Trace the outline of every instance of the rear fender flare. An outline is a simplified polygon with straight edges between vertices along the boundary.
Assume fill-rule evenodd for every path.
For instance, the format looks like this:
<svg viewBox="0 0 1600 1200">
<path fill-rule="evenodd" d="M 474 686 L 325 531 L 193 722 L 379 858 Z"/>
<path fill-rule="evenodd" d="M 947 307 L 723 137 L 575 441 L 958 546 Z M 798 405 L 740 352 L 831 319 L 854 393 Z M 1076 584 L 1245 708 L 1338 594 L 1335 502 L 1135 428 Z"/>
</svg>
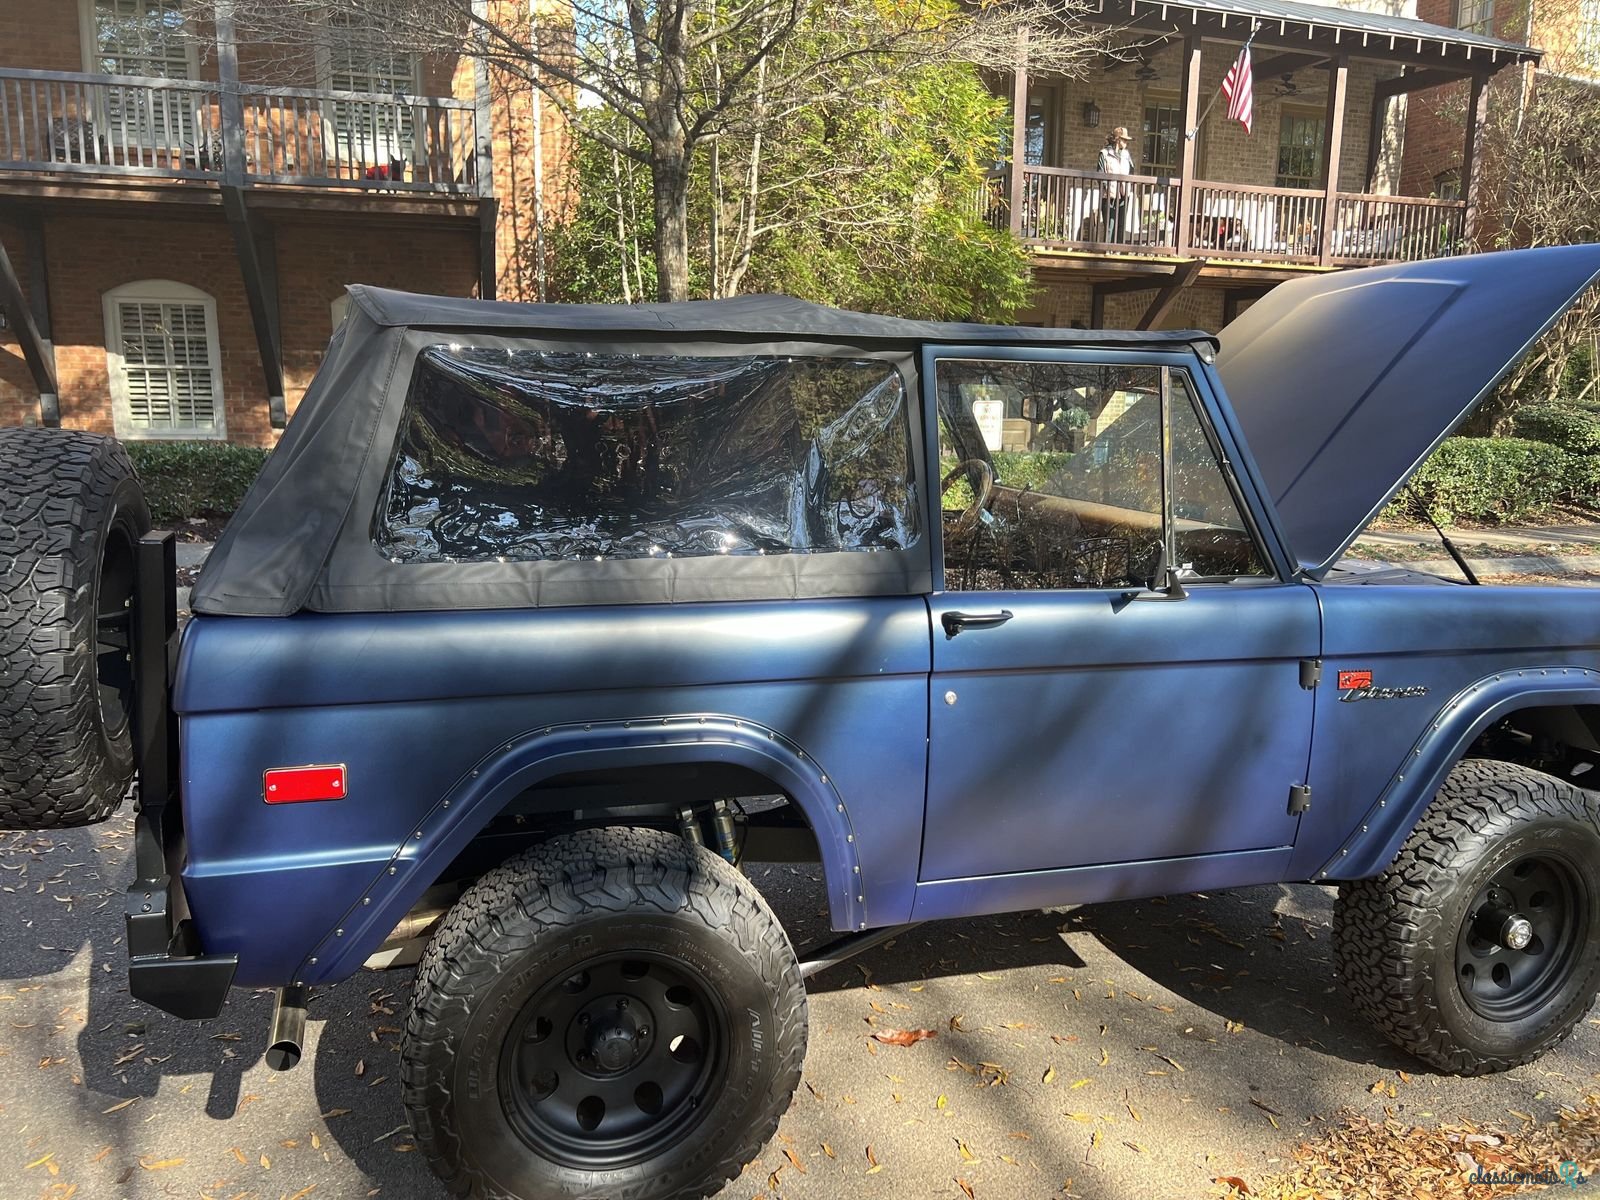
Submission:
<svg viewBox="0 0 1600 1200">
<path fill-rule="evenodd" d="M 1425 729 L 1398 770 L 1337 851 L 1313 876 L 1316 881 L 1368 878 L 1383 870 L 1393 860 L 1450 770 L 1485 729 L 1512 712 L 1526 708 L 1581 704 L 1600 704 L 1600 671 L 1566 665 L 1503 671 L 1482 678 L 1455 694 Z"/>
<path fill-rule="evenodd" d="M 726 715 L 696 714 L 550 726 L 529 731 L 497 746 L 465 772 L 409 832 L 365 891 L 302 961 L 295 980 L 307 983 L 335 980 L 353 973 L 382 942 L 444 869 L 516 795 L 546 779 L 567 773 L 599 768 L 718 762 L 740 765 L 764 775 L 790 796 L 810 824 L 820 849 L 833 927 L 852 930 L 863 926 L 865 907 L 856 841 L 845 802 L 825 770 L 800 747 L 771 728 Z"/>
</svg>

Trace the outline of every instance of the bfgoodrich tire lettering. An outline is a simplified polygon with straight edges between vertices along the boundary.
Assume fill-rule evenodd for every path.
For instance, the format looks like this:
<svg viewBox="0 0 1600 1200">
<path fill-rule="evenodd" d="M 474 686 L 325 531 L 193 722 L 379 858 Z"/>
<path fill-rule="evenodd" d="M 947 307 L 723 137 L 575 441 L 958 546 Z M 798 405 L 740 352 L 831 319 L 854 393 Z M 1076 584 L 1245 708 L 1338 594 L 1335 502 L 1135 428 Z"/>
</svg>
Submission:
<svg viewBox="0 0 1600 1200">
<path fill-rule="evenodd" d="M 1392 865 L 1376 878 L 1342 885 L 1335 916 L 1335 947 L 1340 970 L 1355 1005 L 1394 1043 L 1443 1070 L 1469 1075 L 1504 1070 L 1532 1061 L 1564 1040 L 1592 1006 L 1600 980 L 1600 813 L 1592 795 L 1566 782 L 1519 765 L 1471 759 L 1456 766 Z M 1546 929 L 1549 942 L 1533 949 L 1549 956 L 1551 970 L 1526 973 L 1528 1003 L 1516 1003 L 1514 972 L 1504 973 L 1505 1002 L 1484 1002 L 1485 974 L 1504 962 L 1485 923 L 1484 898 L 1502 880 L 1514 886 L 1518 872 L 1537 882 L 1539 870 L 1563 882 L 1545 891 L 1568 890 L 1560 932 Z"/>
<path fill-rule="evenodd" d="M 129 717 L 131 676 L 127 661 L 134 546 L 151 523 L 140 485 L 122 446 L 112 438 L 62 430 L 13 428 L 0 430 L 0 829 L 40 829 L 85 825 L 104 819 L 116 809 L 132 778 L 134 766 Z"/>
<path fill-rule="evenodd" d="M 451 910 L 422 960 L 404 1039 L 402 1065 L 406 1110 L 419 1145 L 454 1195 L 533 1200 L 556 1196 L 602 1200 L 691 1200 L 714 1193 L 760 1152 L 799 1082 L 806 1037 L 806 997 L 791 944 L 759 893 L 723 860 L 666 832 L 620 828 L 573 833 L 535 847 L 484 876 Z M 613 1140 L 606 1150 L 607 1120 L 597 1121 L 592 1148 L 580 1136 L 542 1135 L 534 1103 L 513 1093 L 518 1080 L 555 1103 L 554 1084 L 536 1086 L 507 1066 L 535 1039 L 575 1058 L 558 1066 L 570 1081 L 582 1070 L 595 1074 L 594 1049 L 631 1083 L 656 1068 L 625 1066 L 630 1046 L 640 1062 L 658 1063 L 667 1046 L 648 1045 L 655 1032 L 632 1022 L 640 1008 L 662 1007 L 645 989 L 626 1020 L 587 1041 L 579 1027 L 592 1030 L 632 978 L 655 972 L 677 990 L 702 985 L 718 1025 L 705 1052 L 719 1057 L 667 1094 L 690 1098 L 664 1115 L 667 1137 Z"/>
</svg>

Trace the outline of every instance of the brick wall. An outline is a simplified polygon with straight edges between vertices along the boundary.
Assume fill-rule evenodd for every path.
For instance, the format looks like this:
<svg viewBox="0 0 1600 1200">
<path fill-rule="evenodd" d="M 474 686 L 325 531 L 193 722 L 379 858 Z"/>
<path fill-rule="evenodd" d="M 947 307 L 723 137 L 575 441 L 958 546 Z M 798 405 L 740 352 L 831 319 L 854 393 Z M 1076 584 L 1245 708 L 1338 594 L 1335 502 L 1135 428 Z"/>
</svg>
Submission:
<svg viewBox="0 0 1600 1200">
<path fill-rule="evenodd" d="M 1046 278 L 1039 280 L 1032 304 L 1018 316 L 1018 322 L 1058 328 L 1072 327 L 1075 323 L 1092 329 L 1092 287 L 1090 283 Z M 1217 288 L 1197 286 L 1185 290 L 1158 325 L 1157 329 L 1200 329 L 1215 332 L 1223 325 L 1223 291 Z M 1133 328 L 1158 293 L 1152 289 L 1147 291 L 1114 294 L 1106 297 L 1103 327 L 1110 329 Z"/>
<path fill-rule="evenodd" d="M 1151 57 L 1149 65 L 1158 73 L 1155 79 L 1142 83 L 1133 77 L 1137 64 L 1131 63 L 1096 72 L 1085 80 L 1057 83 L 1059 128 L 1057 165 L 1092 170 L 1107 134 L 1118 125 L 1126 125 L 1134 137 L 1135 169 L 1139 170 L 1140 132 L 1145 105 L 1159 102 L 1180 103 L 1182 46 L 1163 47 Z M 1279 78 L 1256 79 L 1253 131 L 1248 135 L 1240 124 L 1224 120 L 1222 102 L 1212 109 L 1198 136 L 1198 178 L 1216 182 L 1270 186 L 1276 182 L 1280 128 L 1285 104 L 1322 113 L 1326 107 L 1327 72 L 1302 68 L 1293 78 L 1299 93 L 1288 101 L 1274 96 Z M 1339 181 L 1341 190 L 1364 191 L 1373 93 L 1377 81 L 1400 73 L 1397 66 L 1352 60 L 1349 71 Z M 1207 41 L 1202 48 L 1201 109 L 1217 91 L 1239 48 Z M 1092 99 L 1102 112 L 1098 129 L 1086 128 L 1082 118 L 1083 105 Z M 1268 47 L 1252 51 L 1258 62 L 1277 53 Z M 1378 179 L 1379 190 L 1392 190 L 1392 180 Z"/>
<path fill-rule="evenodd" d="M 232 237 L 221 215 L 200 211 L 160 218 L 49 215 L 44 224 L 63 426 L 105 432 L 113 430 L 105 341 L 102 297 L 111 287 L 146 279 L 171 280 L 201 289 L 215 300 L 221 358 L 225 424 L 230 441 L 272 444 L 259 356 Z M 476 232 L 470 228 L 393 226 L 347 220 L 285 221 L 276 224 L 286 396 L 291 412 L 309 382 L 332 331 L 331 305 L 349 282 L 468 296 L 476 284 Z M 37 418 L 37 398 L 14 335 L 0 330 L 0 424 L 20 424 Z M 0 224 L 0 232 L 25 282 L 29 264 L 16 260 L 22 242 L 14 230 Z"/>
</svg>

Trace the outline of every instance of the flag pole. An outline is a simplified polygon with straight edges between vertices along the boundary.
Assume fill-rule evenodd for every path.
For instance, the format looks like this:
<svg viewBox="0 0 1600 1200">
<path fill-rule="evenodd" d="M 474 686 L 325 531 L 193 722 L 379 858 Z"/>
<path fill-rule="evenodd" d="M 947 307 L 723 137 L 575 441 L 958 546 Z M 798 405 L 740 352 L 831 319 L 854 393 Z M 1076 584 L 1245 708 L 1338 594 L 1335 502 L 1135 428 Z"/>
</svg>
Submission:
<svg viewBox="0 0 1600 1200">
<path fill-rule="evenodd" d="M 1217 99 L 1221 94 L 1220 84 L 1210 99 L 1205 109 L 1197 120 L 1195 127 L 1185 133 L 1186 140 L 1193 141 L 1197 136 L 1200 129 L 1214 107 Z M 1251 30 L 1249 35 L 1241 50 L 1241 55 L 1250 49 L 1254 38 L 1262 25 L 1262 21 L 1253 18 Z"/>
</svg>

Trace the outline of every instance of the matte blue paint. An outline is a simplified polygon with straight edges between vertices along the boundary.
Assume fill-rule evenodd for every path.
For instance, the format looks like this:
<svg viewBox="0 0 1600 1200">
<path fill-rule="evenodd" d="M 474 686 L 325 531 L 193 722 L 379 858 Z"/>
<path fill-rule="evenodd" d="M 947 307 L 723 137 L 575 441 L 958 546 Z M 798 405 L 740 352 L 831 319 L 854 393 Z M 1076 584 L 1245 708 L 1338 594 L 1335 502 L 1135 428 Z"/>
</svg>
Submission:
<svg viewBox="0 0 1600 1200">
<path fill-rule="evenodd" d="M 238 955 L 240 986 L 333 981 L 352 972 L 461 848 L 520 791 L 554 774 L 600 764 L 742 763 L 791 796 L 818 835 L 835 929 L 1280 880 L 1368 875 L 1387 863 L 1455 759 L 1485 725 L 1523 704 L 1600 703 L 1600 624 L 1593 592 L 1292 582 L 1294 559 L 1207 362 L 1179 353 L 986 349 L 982 356 L 1159 363 L 1189 371 L 1279 578 L 1240 585 L 1192 584 L 1186 601 L 1143 603 L 1113 592 L 943 593 L 905 598 L 256 618 L 196 617 L 184 636 L 175 699 L 182 723 L 182 786 L 189 848 L 183 881 L 206 952 Z M 260 777 L 269 766 L 344 762 L 351 794 L 341 802 L 264 805 Z M 1372 669 L 1376 686 L 1426 686 L 1426 697 L 1341 704 L 1335 678 L 1340 669 Z M 1006 608 L 1007 624 L 945 637 L 940 613 Z M 1311 783 L 1312 808 L 1298 819 L 1287 812 L 1290 785 Z M 1301 658 L 1325 661 L 1316 693 L 1298 686 Z"/>
<path fill-rule="evenodd" d="M 1013 611 L 1014 618 L 1002 626 L 934 638 L 928 802 L 921 877 L 922 881 L 1289 846 L 1298 820 L 1287 812 L 1289 787 L 1304 781 L 1311 739 L 1312 694 L 1299 686 L 1299 659 L 1316 657 L 1320 643 L 1317 604 L 1310 588 L 1301 584 L 1195 585 L 1180 603 L 1129 601 L 1126 592 L 949 592 L 932 597 L 935 626 L 942 611 Z"/>
</svg>

